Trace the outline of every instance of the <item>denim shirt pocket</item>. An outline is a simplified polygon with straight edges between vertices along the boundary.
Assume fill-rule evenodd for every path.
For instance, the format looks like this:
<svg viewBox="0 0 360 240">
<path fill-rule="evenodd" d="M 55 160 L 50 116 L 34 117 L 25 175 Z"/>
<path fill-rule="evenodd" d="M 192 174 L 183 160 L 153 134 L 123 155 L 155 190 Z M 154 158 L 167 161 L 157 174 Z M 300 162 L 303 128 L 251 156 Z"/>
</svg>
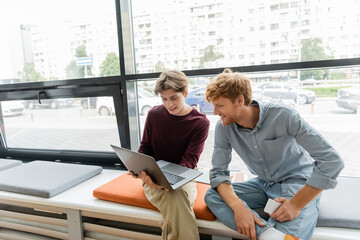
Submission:
<svg viewBox="0 0 360 240">
<path fill-rule="evenodd" d="M 267 139 L 263 140 L 262 149 L 263 155 L 267 162 L 271 173 L 274 174 L 278 169 L 288 153 L 290 148 L 293 141 L 291 137 L 287 136 L 281 136 L 281 137 L 274 139 Z"/>
</svg>

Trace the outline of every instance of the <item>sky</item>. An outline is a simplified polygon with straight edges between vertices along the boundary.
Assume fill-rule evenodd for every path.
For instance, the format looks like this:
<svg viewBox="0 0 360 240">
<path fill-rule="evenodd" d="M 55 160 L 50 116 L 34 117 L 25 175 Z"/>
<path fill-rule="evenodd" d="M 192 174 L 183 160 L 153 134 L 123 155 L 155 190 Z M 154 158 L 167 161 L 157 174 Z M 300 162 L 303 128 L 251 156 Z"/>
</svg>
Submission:
<svg viewBox="0 0 360 240">
<path fill-rule="evenodd" d="M 114 12 L 115 6 L 115 0 L 60 0 L 62 1 L 54 0 L 13 0 L 0 3 L 0 20 L 3 22 L 37 24 L 48 24 L 59 19 L 63 20 L 66 19 L 71 19 L 75 20 L 78 18 L 82 19 L 87 18 L 111 11 Z M 138 13 L 149 9 L 154 6 L 159 7 L 163 6 L 171 0 L 131 0 L 134 12 Z M 109 9 L 108 11 L 104 11 L 104 9 Z M 100 12 L 99 9 L 103 9 Z"/>
<path fill-rule="evenodd" d="M 64 0 L 59 1 L 51 0 L 12 0 L 0 4 L 0 21 L 3 22 L 19 23 L 32 24 L 50 24 L 55 21 L 69 19 L 75 20 L 80 19 L 90 19 L 95 15 L 98 19 L 99 14 L 109 12 L 107 11 L 99 11 L 99 9 L 109 9 L 109 11 L 114 11 L 115 0 Z"/>
</svg>

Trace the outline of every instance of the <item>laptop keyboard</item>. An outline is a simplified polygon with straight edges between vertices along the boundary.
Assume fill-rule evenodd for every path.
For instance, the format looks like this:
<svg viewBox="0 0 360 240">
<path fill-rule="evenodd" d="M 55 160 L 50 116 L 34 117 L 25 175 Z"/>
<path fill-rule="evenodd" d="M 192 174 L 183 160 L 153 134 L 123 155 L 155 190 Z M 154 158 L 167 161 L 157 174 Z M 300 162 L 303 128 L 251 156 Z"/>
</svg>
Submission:
<svg viewBox="0 0 360 240">
<path fill-rule="evenodd" d="M 185 178 L 177 175 L 174 175 L 174 174 L 164 171 L 163 172 L 164 174 L 167 179 L 171 185 L 173 185 L 179 182 Z"/>
</svg>

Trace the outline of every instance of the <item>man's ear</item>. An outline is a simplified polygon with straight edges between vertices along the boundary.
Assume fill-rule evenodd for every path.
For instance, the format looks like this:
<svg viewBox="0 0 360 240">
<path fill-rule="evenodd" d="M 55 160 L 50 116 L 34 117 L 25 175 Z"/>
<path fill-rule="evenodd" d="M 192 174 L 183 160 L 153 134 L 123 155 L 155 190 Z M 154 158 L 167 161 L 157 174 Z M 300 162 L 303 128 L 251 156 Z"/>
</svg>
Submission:
<svg viewBox="0 0 360 240">
<path fill-rule="evenodd" d="M 243 104 L 244 102 L 244 96 L 243 95 L 239 95 L 236 99 L 236 101 L 235 99 L 236 103 Z"/>
<path fill-rule="evenodd" d="M 185 91 L 184 94 L 185 99 L 186 98 L 188 94 L 188 91 Z"/>
</svg>

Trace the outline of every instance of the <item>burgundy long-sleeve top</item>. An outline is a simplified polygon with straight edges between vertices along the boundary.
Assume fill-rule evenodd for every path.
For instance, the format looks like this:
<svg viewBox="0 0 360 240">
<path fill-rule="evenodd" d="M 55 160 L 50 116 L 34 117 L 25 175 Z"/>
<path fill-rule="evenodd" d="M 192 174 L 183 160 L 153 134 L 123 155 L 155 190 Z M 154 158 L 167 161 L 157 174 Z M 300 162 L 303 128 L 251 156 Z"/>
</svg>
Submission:
<svg viewBox="0 0 360 240">
<path fill-rule="evenodd" d="M 186 167 L 194 169 L 197 165 L 200 155 L 203 150 L 205 141 L 208 135 L 209 127 L 209 121 L 204 114 L 200 113 L 194 109 L 189 114 L 182 116 L 171 115 L 163 105 L 152 107 L 149 112 L 145 123 L 143 135 L 140 147 L 138 152 L 154 157 L 157 160 L 165 160 Z"/>
</svg>

